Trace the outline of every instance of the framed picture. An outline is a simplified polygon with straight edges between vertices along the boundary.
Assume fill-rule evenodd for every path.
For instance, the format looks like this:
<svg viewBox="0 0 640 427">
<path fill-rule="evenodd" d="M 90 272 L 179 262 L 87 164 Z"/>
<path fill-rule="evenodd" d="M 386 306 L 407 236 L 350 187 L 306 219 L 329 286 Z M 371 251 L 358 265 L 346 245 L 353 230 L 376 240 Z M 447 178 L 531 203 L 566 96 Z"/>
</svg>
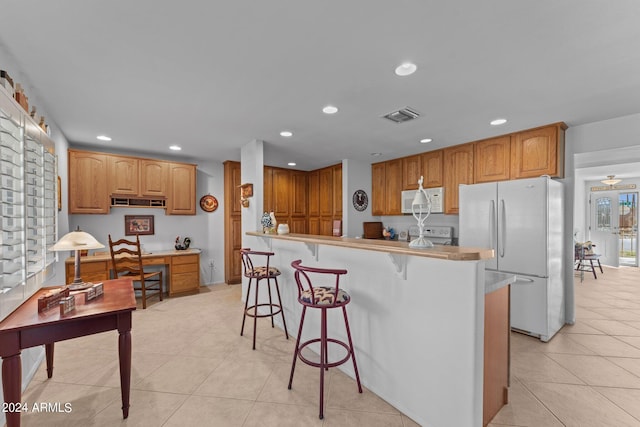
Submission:
<svg viewBox="0 0 640 427">
<path fill-rule="evenodd" d="M 154 235 L 154 215 L 125 215 L 125 235 Z"/>
</svg>

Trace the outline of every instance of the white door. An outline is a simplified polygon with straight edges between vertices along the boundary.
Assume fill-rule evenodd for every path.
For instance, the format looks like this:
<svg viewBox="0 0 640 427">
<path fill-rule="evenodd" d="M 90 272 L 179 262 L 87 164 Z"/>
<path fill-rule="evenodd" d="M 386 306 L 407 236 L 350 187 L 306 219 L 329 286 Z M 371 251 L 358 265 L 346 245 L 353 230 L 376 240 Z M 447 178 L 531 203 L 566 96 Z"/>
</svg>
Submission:
<svg viewBox="0 0 640 427">
<path fill-rule="evenodd" d="M 590 194 L 590 213 L 589 240 L 596 245 L 594 252 L 600 255 L 600 263 L 615 267 L 619 267 L 619 213 L 618 192 L 594 192 Z"/>
<path fill-rule="evenodd" d="M 544 342 L 549 340 L 549 334 L 547 318 L 548 313 L 547 298 L 547 283 L 548 279 L 536 277 L 517 275 L 517 281 L 511 285 L 511 302 L 510 313 L 511 327 L 528 334 L 540 337 Z"/>
<path fill-rule="evenodd" d="M 495 270 L 498 268 L 497 257 L 497 187 L 496 183 L 481 183 L 483 184 L 465 185 L 460 185 L 459 190 L 459 245 L 468 247 L 489 248 L 494 250 L 494 257 L 486 261 L 485 268 Z"/>
<path fill-rule="evenodd" d="M 534 178 L 510 181 L 503 181 L 498 183 L 498 250 L 496 255 L 498 260 L 498 267 L 500 271 L 512 272 L 534 276 L 547 277 L 547 243 L 548 217 L 547 178 Z"/>
</svg>

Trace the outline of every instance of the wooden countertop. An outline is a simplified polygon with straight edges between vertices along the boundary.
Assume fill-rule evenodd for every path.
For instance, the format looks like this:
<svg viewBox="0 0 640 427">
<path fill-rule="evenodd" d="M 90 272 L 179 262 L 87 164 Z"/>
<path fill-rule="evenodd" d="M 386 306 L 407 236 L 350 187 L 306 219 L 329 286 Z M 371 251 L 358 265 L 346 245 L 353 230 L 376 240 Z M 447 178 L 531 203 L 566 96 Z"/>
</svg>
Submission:
<svg viewBox="0 0 640 427">
<path fill-rule="evenodd" d="M 152 252 L 147 252 L 142 254 L 142 258 L 149 258 L 171 256 L 179 256 L 195 254 L 201 254 L 201 249 L 191 248 L 193 249 L 181 250 L 168 250 Z M 86 261 L 84 262 L 112 260 L 109 251 L 103 254 L 83 256 L 81 258 L 81 262 Z M 75 257 L 71 256 L 66 259 L 65 263 L 69 264 L 73 264 L 75 261 Z"/>
<path fill-rule="evenodd" d="M 494 253 L 493 249 L 437 245 L 432 248 L 418 249 L 414 248 L 410 248 L 408 242 L 403 242 L 387 240 L 367 239 L 361 239 L 341 237 L 325 236 L 302 234 L 287 234 L 283 235 L 273 234 L 266 234 L 258 232 L 246 232 L 246 235 L 267 238 L 294 241 L 309 244 L 320 244 L 366 250 L 370 250 L 398 254 L 427 257 L 447 260 L 462 261 L 468 261 L 490 259 L 494 257 Z"/>
</svg>

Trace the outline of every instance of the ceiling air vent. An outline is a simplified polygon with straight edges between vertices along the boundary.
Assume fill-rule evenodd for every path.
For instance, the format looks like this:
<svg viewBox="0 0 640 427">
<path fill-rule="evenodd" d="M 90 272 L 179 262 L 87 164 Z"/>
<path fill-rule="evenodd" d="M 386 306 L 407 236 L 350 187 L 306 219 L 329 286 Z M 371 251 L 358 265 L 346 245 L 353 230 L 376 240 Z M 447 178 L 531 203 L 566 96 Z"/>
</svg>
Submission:
<svg viewBox="0 0 640 427">
<path fill-rule="evenodd" d="M 402 123 L 418 118 L 421 114 L 409 107 L 404 108 L 387 114 L 382 117 L 385 118 L 396 123 Z"/>
</svg>

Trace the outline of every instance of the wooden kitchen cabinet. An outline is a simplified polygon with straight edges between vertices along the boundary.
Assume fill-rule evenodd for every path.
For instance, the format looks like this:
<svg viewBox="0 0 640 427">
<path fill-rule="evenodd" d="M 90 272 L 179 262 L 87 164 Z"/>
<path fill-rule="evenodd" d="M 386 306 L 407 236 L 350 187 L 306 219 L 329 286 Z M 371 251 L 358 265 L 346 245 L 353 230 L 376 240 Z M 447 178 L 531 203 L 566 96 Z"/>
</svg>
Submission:
<svg viewBox="0 0 640 427">
<path fill-rule="evenodd" d="M 191 255 L 175 256 L 171 257 L 169 296 L 182 293 L 198 291 L 200 284 L 200 255 L 198 254 Z"/>
<path fill-rule="evenodd" d="M 331 168 L 324 168 L 319 170 L 319 206 L 320 216 L 329 217 L 333 216 L 333 172 Z"/>
<path fill-rule="evenodd" d="M 144 197 L 155 197 L 159 198 L 167 196 L 167 191 L 169 183 L 169 163 L 163 161 L 148 159 L 140 159 L 139 163 L 140 188 L 139 194 Z"/>
<path fill-rule="evenodd" d="M 508 404 L 508 397 L 510 354 L 510 284 L 495 291 L 485 295 L 484 322 L 484 360 L 483 383 L 483 426 L 487 426 L 504 405 Z"/>
<path fill-rule="evenodd" d="M 421 154 L 421 173 L 423 177 L 423 187 L 426 188 L 443 187 L 443 150 L 433 150 L 435 151 L 426 152 Z"/>
<path fill-rule="evenodd" d="M 195 197 L 196 191 L 196 165 L 181 163 L 169 163 L 169 188 L 170 196 L 168 201 L 166 213 L 172 215 L 195 215 L 196 203 Z"/>
<path fill-rule="evenodd" d="M 418 189 L 418 181 L 423 174 L 422 169 L 422 160 L 421 155 L 416 155 L 402 158 L 402 190 L 414 190 Z M 423 185 L 424 188 L 424 182 Z"/>
<path fill-rule="evenodd" d="M 273 168 L 273 174 L 272 183 L 273 187 L 272 191 L 273 203 L 273 211 L 279 223 L 282 222 L 286 222 L 290 214 L 289 204 L 291 196 L 291 173 L 288 169 Z"/>
<path fill-rule="evenodd" d="M 224 240 L 225 262 L 225 283 L 230 284 L 241 283 L 242 275 L 242 264 L 240 252 L 242 245 L 241 212 L 240 194 L 241 176 L 241 166 L 239 162 L 229 161 L 223 162 L 224 170 Z M 251 204 L 254 199 L 250 199 Z"/>
<path fill-rule="evenodd" d="M 69 214 L 107 214 L 109 211 L 109 199 L 107 183 L 107 179 L 109 167 L 107 154 L 84 151 L 68 150 L 69 172 Z"/>
<path fill-rule="evenodd" d="M 192 164 L 180 163 L 111 154 L 69 149 L 69 214 L 108 214 L 111 207 L 122 206 L 151 207 L 166 208 L 166 214 L 184 214 L 195 215 L 196 199 L 196 165 Z"/>
<path fill-rule="evenodd" d="M 385 162 L 372 164 L 372 186 L 371 203 L 372 215 L 376 216 L 385 215 L 385 177 L 386 167 Z"/>
<path fill-rule="evenodd" d="M 511 158 L 510 154 L 511 144 L 511 136 L 508 135 L 480 141 L 474 143 L 474 171 L 475 169 L 474 182 L 477 183 L 490 182 L 506 180 L 510 180 Z"/>
<path fill-rule="evenodd" d="M 309 217 L 320 217 L 320 207 L 319 190 L 320 186 L 319 179 L 319 170 L 315 170 L 308 173 L 308 211 Z"/>
<path fill-rule="evenodd" d="M 551 125 L 512 134 L 511 147 L 511 179 L 538 177 L 542 175 L 547 175 L 560 178 L 564 177 L 564 137 L 567 126 L 562 122 Z"/>
<path fill-rule="evenodd" d="M 393 160 L 372 164 L 372 215 L 401 215 L 401 195 L 403 178 L 402 177 L 402 158 Z"/>
<path fill-rule="evenodd" d="M 333 229 L 333 220 L 342 220 L 342 164 L 335 165 L 312 171 L 306 173 L 308 202 L 308 213 L 306 222 L 307 226 L 306 233 L 317 235 L 332 235 Z M 301 226 L 301 221 L 298 226 Z"/>
<path fill-rule="evenodd" d="M 341 219 L 343 211 L 342 200 L 343 193 L 342 190 L 342 165 L 340 164 L 332 167 L 333 179 L 332 189 L 333 195 L 333 215 L 335 219 Z"/>
<path fill-rule="evenodd" d="M 474 164 L 474 147 L 473 143 L 469 143 L 446 148 L 444 150 L 444 176 L 445 198 L 445 213 L 450 214 L 457 214 L 459 211 L 459 190 L 458 188 L 460 184 L 474 184 L 473 168 Z"/>
<path fill-rule="evenodd" d="M 108 155 L 108 171 L 109 195 L 115 194 L 122 195 L 129 195 L 136 196 L 140 194 L 139 189 L 139 159 L 126 156 Z"/>
</svg>

